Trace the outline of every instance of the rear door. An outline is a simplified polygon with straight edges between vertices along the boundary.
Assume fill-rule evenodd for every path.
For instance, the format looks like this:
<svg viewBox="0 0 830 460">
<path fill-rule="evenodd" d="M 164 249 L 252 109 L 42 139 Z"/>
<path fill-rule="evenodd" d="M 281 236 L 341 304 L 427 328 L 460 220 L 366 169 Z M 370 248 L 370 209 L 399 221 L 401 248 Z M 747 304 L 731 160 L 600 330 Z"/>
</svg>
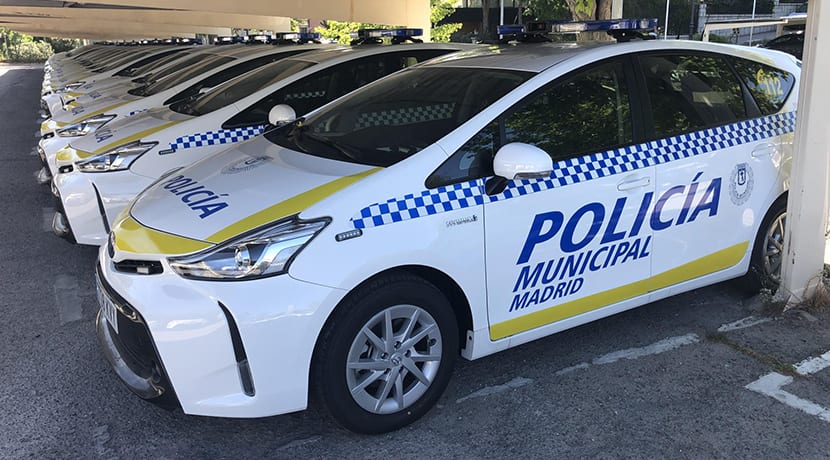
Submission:
<svg viewBox="0 0 830 460">
<path fill-rule="evenodd" d="M 777 194 L 776 181 L 781 158 L 780 143 L 777 136 L 791 120 L 787 116 L 763 115 L 738 73 L 735 58 L 713 54 L 656 53 L 638 56 L 647 97 L 644 103 L 653 119 L 651 136 L 657 152 L 655 204 L 649 223 L 654 233 L 653 273 L 655 290 L 687 281 L 734 266 L 747 256 L 761 220 Z M 755 72 L 766 85 L 765 91 L 778 91 L 777 86 L 785 82 L 775 75 L 759 74 Z"/>
</svg>

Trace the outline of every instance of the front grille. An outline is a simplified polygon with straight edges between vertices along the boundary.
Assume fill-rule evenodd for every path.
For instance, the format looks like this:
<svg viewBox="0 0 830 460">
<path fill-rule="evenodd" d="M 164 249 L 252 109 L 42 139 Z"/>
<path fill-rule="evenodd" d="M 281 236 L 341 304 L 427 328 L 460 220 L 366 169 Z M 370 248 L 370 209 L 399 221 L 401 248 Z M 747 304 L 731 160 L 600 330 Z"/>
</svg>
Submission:
<svg viewBox="0 0 830 460">
<path fill-rule="evenodd" d="M 148 275 L 159 274 L 163 272 L 163 267 L 161 262 L 155 261 L 133 260 L 126 260 L 119 262 L 114 262 L 115 269 L 120 272 L 144 275 Z"/>
</svg>

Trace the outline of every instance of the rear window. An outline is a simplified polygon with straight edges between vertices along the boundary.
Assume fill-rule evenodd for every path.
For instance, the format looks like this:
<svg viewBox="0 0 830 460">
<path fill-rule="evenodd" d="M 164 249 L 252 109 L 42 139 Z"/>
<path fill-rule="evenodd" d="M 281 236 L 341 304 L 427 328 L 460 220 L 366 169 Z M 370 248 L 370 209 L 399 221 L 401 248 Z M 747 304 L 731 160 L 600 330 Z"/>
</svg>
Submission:
<svg viewBox="0 0 830 460">
<path fill-rule="evenodd" d="M 790 94 L 795 83 L 795 76 L 785 71 L 763 64 L 748 60 L 736 58 L 734 62 L 734 66 L 755 100 L 762 114 L 769 115 L 780 111 Z"/>
</svg>

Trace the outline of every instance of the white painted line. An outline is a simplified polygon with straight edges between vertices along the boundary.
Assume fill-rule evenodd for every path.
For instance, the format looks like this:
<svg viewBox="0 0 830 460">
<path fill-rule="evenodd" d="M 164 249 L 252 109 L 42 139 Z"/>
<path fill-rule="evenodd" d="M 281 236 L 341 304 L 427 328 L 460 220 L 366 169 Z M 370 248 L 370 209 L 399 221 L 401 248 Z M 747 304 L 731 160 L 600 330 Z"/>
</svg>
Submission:
<svg viewBox="0 0 830 460">
<path fill-rule="evenodd" d="M 830 366 L 830 350 L 819 357 L 809 358 L 795 365 L 795 371 L 802 375 L 810 375 L 822 370 Z"/>
<path fill-rule="evenodd" d="M 56 305 L 58 309 L 61 325 L 82 319 L 82 305 L 80 297 L 80 290 L 77 277 L 68 275 L 58 275 L 53 286 Z"/>
<path fill-rule="evenodd" d="M 594 359 L 591 364 L 598 365 L 613 363 L 623 359 L 637 359 L 641 357 L 658 354 L 673 350 L 683 346 L 698 343 L 700 340 L 696 334 L 692 333 L 681 336 L 667 338 L 650 345 L 644 347 L 627 349 L 609 353 Z"/>
<path fill-rule="evenodd" d="M 764 376 L 744 387 L 750 390 L 773 398 L 783 403 L 788 406 L 806 413 L 817 417 L 826 422 L 830 422 L 830 410 L 812 402 L 799 397 L 781 389 L 784 386 L 792 382 L 794 378 L 773 372 Z"/>
<path fill-rule="evenodd" d="M 93 439 L 95 446 L 95 450 L 99 457 L 106 458 L 115 458 L 115 452 L 110 448 L 105 445 L 111 440 L 111 436 L 109 432 L 109 426 L 105 425 L 104 425 L 93 428 Z"/>
<path fill-rule="evenodd" d="M 772 318 L 757 318 L 754 316 L 750 316 L 745 318 L 738 320 L 734 322 L 722 325 L 718 328 L 718 332 L 725 332 L 742 329 L 765 323 L 772 321 Z"/>
<path fill-rule="evenodd" d="M 610 364 L 625 359 L 633 360 L 646 356 L 655 355 L 676 349 L 680 347 L 697 343 L 701 340 L 695 333 L 690 333 L 682 336 L 670 337 L 640 348 L 633 348 L 611 352 L 593 359 L 590 363 L 584 362 L 556 371 L 555 375 L 564 375 L 578 370 L 585 369 L 593 365 L 599 365 Z"/>
<path fill-rule="evenodd" d="M 486 387 L 456 400 L 457 404 L 469 399 L 487 396 L 500 393 L 527 385 L 534 381 L 531 379 L 521 377 L 517 377 L 506 383 L 501 385 Z"/>
<path fill-rule="evenodd" d="M 572 372 L 590 367 L 589 363 L 584 362 L 576 365 L 565 368 L 562 369 L 556 372 L 555 371 L 555 375 L 562 375 L 567 374 Z"/>
<path fill-rule="evenodd" d="M 278 448 L 277 450 L 280 451 L 296 448 L 318 442 L 321 438 L 321 436 L 313 436 L 309 438 L 293 440 Z"/>
<path fill-rule="evenodd" d="M 42 207 L 42 230 L 45 232 L 52 232 L 52 223 L 54 216 L 55 212 L 54 208 L 48 207 Z"/>
</svg>

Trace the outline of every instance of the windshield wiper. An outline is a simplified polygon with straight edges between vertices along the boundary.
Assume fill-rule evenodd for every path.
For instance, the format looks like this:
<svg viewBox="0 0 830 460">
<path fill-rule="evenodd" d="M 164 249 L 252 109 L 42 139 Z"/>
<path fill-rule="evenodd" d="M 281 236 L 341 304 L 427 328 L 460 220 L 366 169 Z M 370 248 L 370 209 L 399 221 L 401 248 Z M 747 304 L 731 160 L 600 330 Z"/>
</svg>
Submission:
<svg viewBox="0 0 830 460">
<path fill-rule="evenodd" d="M 317 135 L 306 132 L 307 126 L 301 126 L 297 128 L 301 134 L 301 137 L 304 137 L 326 146 L 336 151 L 347 161 L 358 162 L 356 157 L 345 147 L 333 140 L 324 136 Z"/>
</svg>

